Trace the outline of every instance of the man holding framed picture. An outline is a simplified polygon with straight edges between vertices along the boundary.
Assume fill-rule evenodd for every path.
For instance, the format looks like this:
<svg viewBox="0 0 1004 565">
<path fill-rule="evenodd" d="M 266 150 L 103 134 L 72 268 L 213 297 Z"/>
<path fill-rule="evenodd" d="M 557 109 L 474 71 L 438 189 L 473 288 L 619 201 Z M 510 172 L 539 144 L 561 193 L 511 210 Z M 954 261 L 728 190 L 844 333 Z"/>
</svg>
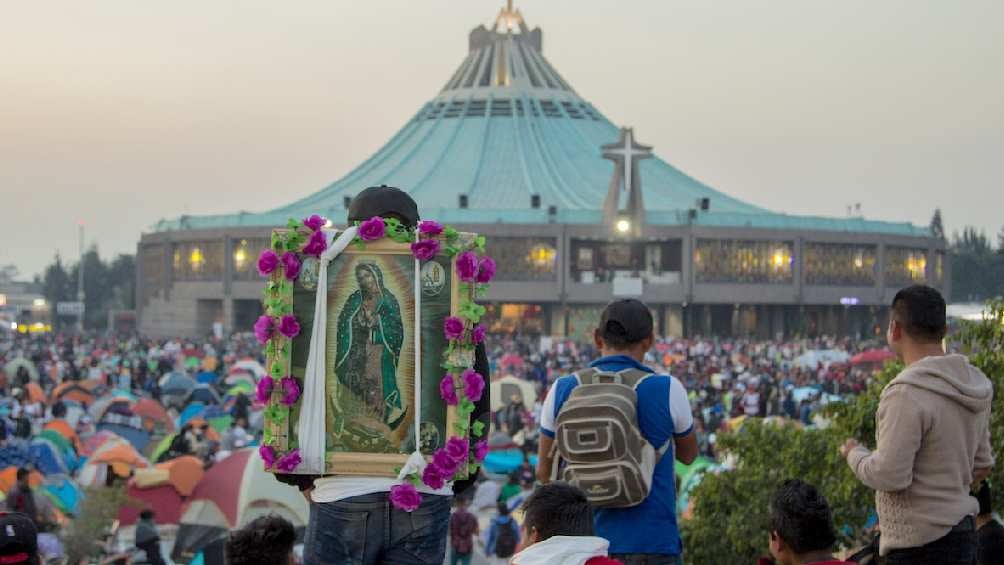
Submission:
<svg viewBox="0 0 1004 565">
<path fill-rule="evenodd" d="M 345 563 L 377 564 L 440 564 L 444 561 L 452 495 L 465 490 L 475 478 L 445 484 L 438 490 L 420 485 L 421 505 L 410 513 L 395 508 L 389 499 L 389 493 L 398 480 L 388 476 L 346 475 L 277 475 L 280 481 L 300 488 L 310 503 L 310 518 L 305 539 L 304 560 L 307 565 Z M 358 262 L 352 269 L 352 294 L 347 297 L 338 323 L 345 338 L 338 345 L 334 364 L 336 377 L 346 390 L 355 391 L 362 401 L 340 405 L 338 399 L 333 400 L 335 412 L 348 422 L 356 411 L 355 421 L 375 418 L 393 431 L 403 417 L 400 391 L 396 390 L 391 374 L 399 356 L 402 341 L 398 331 L 404 307 L 389 287 L 388 274 L 377 264 Z M 408 194 L 394 187 L 381 186 L 366 188 L 354 198 L 348 210 L 348 223 L 352 224 L 378 217 L 397 220 L 405 227 L 414 228 L 420 220 L 416 203 Z M 487 429 L 490 410 L 490 395 L 486 392 L 476 404 L 471 421 L 481 421 Z M 474 370 L 489 379 L 488 361 L 483 342 L 475 350 Z"/>
</svg>

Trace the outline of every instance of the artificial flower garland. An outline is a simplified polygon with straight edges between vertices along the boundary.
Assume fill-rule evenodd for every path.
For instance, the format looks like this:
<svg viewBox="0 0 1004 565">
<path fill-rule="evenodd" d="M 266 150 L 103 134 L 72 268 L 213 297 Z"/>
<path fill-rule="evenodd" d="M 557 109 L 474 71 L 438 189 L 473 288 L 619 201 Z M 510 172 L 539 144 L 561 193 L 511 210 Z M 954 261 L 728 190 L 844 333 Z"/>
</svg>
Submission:
<svg viewBox="0 0 1004 565">
<path fill-rule="evenodd" d="M 404 482 L 391 488 L 389 499 L 396 508 L 411 512 L 421 504 L 421 496 L 415 488 L 423 484 L 432 489 L 440 489 L 449 481 L 474 473 L 488 452 L 487 440 L 479 438 L 472 448 L 469 437 L 483 438 L 485 431 L 483 422 L 470 423 L 470 416 L 484 393 L 486 379 L 471 367 L 476 346 L 484 341 L 486 331 L 478 323 L 485 312 L 484 307 L 467 297 L 461 299 L 457 316 L 447 317 L 444 323 L 444 335 L 448 341 L 442 365 L 446 372 L 439 384 L 440 397 L 450 406 L 455 406 L 460 419 L 443 447 L 437 450 L 423 470 L 406 475 Z M 321 216 L 313 215 L 300 222 L 291 218 L 284 233 L 273 232 L 271 248 L 261 251 L 257 265 L 260 275 L 270 278 L 264 293 L 265 312 L 254 325 L 254 332 L 259 342 L 265 346 L 270 365 L 269 373 L 256 384 L 256 399 L 266 406 L 266 417 L 273 422 L 284 423 L 292 407 L 301 399 L 301 385 L 294 376 L 284 374 L 290 354 L 292 339 L 299 335 L 301 329 L 289 303 L 283 297 L 288 295 L 300 273 L 303 255 L 319 257 L 328 246 L 322 229 L 327 221 Z M 357 245 L 364 248 L 366 243 L 388 238 L 399 243 L 410 243 L 411 254 L 419 261 L 428 261 L 443 253 L 453 259 L 465 295 L 483 296 L 496 271 L 496 263 L 485 254 L 485 238 L 479 235 L 472 241 L 463 241 L 457 230 L 433 221 L 421 221 L 414 230 L 391 218 L 374 217 L 358 224 Z M 266 426 L 260 453 L 267 469 L 291 473 L 302 461 L 298 448 L 280 454 L 270 428 Z"/>
</svg>

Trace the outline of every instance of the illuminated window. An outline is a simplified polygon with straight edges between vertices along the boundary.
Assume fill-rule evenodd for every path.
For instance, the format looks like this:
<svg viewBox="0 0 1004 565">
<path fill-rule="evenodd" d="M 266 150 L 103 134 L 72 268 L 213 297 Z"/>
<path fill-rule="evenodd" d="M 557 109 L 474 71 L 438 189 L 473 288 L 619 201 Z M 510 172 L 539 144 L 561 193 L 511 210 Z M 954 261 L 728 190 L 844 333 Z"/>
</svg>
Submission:
<svg viewBox="0 0 1004 565">
<path fill-rule="evenodd" d="M 234 280 L 259 280 L 260 278 L 257 269 L 257 260 L 259 255 L 262 250 L 270 247 L 270 240 L 266 238 L 254 238 L 250 239 L 242 239 L 234 242 L 234 249 L 232 255 L 232 272 Z"/>
<path fill-rule="evenodd" d="M 877 281 L 877 248 L 872 245 L 862 245 L 809 242 L 804 245 L 804 267 L 806 284 L 824 286 L 874 286 Z"/>
<path fill-rule="evenodd" d="M 499 266 L 496 280 L 505 281 L 557 281 L 557 240 L 552 238 L 518 237 L 488 237 L 486 253 L 493 257 Z"/>
<path fill-rule="evenodd" d="M 250 254 L 248 248 L 248 240 L 241 240 L 235 247 L 233 255 L 234 263 L 234 267 L 236 271 L 240 271 L 246 268 Z"/>
<path fill-rule="evenodd" d="M 886 283 L 893 286 L 904 286 L 916 283 L 923 283 L 927 281 L 927 250 L 923 249 L 890 246 L 886 248 L 885 267 Z"/>
<path fill-rule="evenodd" d="M 223 241 L 204 241 L 202 242 L 189 242 L 176 244 L 173 256 L 173 275 L 175 280 L 183 281 L 190 280 L 213 280 L 222 279 L 223 273 Z"/>
<path fill-rule="evenodd" d="M 694 267 L 698 282 L 744 283 L 767 284 L 789 284 L 793 282 L 793 243 L 783 241 L 725 240 L 699 239 L 696 245 L 694 257 Z"/>
</svg>

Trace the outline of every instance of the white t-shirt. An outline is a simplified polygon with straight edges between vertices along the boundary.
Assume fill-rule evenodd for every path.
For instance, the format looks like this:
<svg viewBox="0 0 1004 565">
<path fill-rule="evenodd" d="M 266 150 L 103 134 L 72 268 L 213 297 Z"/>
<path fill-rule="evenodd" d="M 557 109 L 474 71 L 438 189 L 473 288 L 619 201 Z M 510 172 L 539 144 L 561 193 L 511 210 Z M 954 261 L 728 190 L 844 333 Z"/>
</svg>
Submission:
<svg viewBox="0 0 1004 565">
<path fill-rule="evenodd" d="M 394 478 L 343 476 L 334 476 L 315 479 L 311 497 L 314 503 L 327 503 L 339 501 L 354 497 L 383 492 L 389 492 L 393 486 L 402 482 Z M 453 496 L 452 482 L 448 482 L 440 489 L 434 490 L 422 485 L 417 488 L 419 493 L 443 496 Z"/>
</svg>

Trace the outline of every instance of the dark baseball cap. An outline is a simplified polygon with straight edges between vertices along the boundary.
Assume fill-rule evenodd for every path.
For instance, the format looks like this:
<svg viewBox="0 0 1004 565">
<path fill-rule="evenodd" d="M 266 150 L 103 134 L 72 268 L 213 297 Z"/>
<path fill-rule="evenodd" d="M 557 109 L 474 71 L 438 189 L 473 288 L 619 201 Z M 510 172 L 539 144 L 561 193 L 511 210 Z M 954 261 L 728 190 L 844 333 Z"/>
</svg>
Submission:
<svg viewBox="0 0 1004 565">
<path fill-rule="evenodd" d="M 640 342 L 652 336 L 654 328 L 653 318 L 650 309 L 642 302 L 635 299 L 622 299 L 611 303 L 606 307 L 602 315 L 599 328 L 602 338 L 611 345 L 626 345 Z"/>
<path fill-rule="evenodd" d="M 375 216 L 386 217 L 392 216 L 397 218 L 408 227 L 415 227 L 420 219 L 417 205 L 413 198 L 399 188 L 382 185 L 377 187 L 366 188 L 353 198 L 348 209 L 347 218 L 350 223 L 365 221 Z"/>
<path fill-rule="evenodd" d="M 26 515 L 22 513 L 13 513 L 1 512 L 0 517 L 0 562 L 7 564 L 37 563 L 38 550 L 37 541 L 38 531 L 33 521 Z"/>
</svg>

